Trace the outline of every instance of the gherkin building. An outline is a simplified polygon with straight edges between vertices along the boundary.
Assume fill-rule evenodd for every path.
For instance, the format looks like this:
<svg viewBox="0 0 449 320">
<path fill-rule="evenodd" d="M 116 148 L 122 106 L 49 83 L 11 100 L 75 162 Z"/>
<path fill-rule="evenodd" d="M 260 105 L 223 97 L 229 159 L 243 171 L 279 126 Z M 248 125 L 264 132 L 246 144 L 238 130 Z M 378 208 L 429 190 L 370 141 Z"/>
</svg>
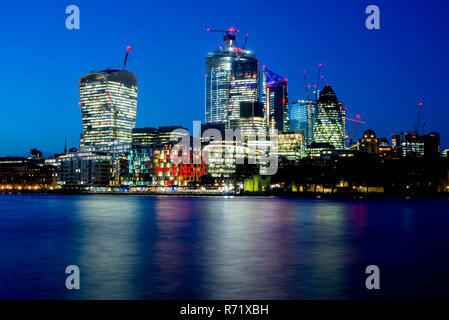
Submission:
<svg viewBox="0 0 449 320">
<path fill-rule="evenodd" d="M 336 149 L 345 149 L 345 129 L 343 123 L 343 118 L 342 111 L 335 93 L 330 85 L 326 85 L 320 93 L 316 109 L 315 118 L 313 129 L 313 141 L 317 143 L 328 143 Z"/>
</svg>

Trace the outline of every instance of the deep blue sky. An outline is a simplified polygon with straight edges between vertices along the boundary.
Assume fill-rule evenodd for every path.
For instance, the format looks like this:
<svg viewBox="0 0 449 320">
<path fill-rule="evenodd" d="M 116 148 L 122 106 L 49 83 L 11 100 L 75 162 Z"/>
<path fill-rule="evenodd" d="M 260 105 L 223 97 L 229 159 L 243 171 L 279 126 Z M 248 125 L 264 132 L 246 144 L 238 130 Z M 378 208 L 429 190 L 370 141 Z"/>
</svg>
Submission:
<svg viewBox="0 0 449 320">
<path fill-rule="evenodd" d="M 129 69 L 137 74 L 139 87 L 137 126 L 181 125 L 191 128 L 193 119 L 204 121 L 204 91 L 205 53 L 221 45 L 222 35 L 205 31 L 207 27 L 226 28 L 232 25 L 249 34 L 248 49 L 254 49 L 262 64 L 288 78 L 290 102 L 304 96 L 305 92 L 301 70 L 306 69 L 315 79 L 317 64 L 323 63 L 324 82 L 332 85 L 338 97 L 348 108 L 348 118 L 360 114 L 367 123 L 363 128 L 372 128 L 381 136 L 389 136 L 393 132 L 411 130 L 417 117 L 416 106 L 421 99 L 425 103 L 423 118 L 427 120 L 427 129 L 442 132 L 442 148 L 449 147 L 449 108 L 448 91 L 449 23 L 445 20 L 449 13 L 448 1 L 375 0 L 331 1 L 136 1 L 60 1 L 10 1 L 0 4 L 0 25 L 2 45 L 0 52 L 3 75 L 0 80 L 1 94 L 0 155 L 24 154 L 34 146 L 46 152 L 61 152 L 67 135 L 70 146 L 78 146 L 81 123 L 78 88 L 78 78 L 92 70 L 122 65 L 126 45 L 133 46 Z M 370 4 L 379 5 L 381 13 L 381 30 L 366 30 L 365 25 L 365 7 Z M 65 7 L 71 4 L 79 5 L 81 13 L 81 30 L 65 29 Z"/>
</svg>

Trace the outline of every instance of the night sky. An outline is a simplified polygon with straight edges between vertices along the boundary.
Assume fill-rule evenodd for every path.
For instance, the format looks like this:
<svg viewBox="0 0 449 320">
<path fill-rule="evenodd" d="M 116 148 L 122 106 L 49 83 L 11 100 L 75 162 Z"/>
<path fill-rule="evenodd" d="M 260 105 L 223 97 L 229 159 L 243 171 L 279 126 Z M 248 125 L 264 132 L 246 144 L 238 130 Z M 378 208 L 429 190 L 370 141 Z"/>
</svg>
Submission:
<svg viewBox="0 0 449 320">
<path fill-rule="evenodd" d="M 137 126 L 182 125 L 191 129 L 193 120 L 204 120 L 204 96 L 205 54 L 222 45 L 222 34 L 205 32 L 208 27 L 223 29 L 233 25 L 249 36 L 247 48 L 255 51 L 262 65 L 289 79 L 289 101 L 304 98 L 306 92 L 301 70 L 306 69 L 311 81 L 315 79 L 318 64 L 323 63 L 324 82 L 332 85 L 338 98 L 348 107 L 347 116 L 353 118 L 358 113 L 367 124 L 357 129 L 356 136 L 360 136 L 362 129 L 374 129 L 378 136 L 390 137 L 390 133 L 411 130 L 417 118 L 417 105 L 421 100 L 425 103 L 422 118 L 427 120 L 426 131 L 441 131 L 443 149 L 449 147 L 449 109 L 448 90 L 449 24 L 446 20 L 449 13 L 449 1 L 374 0 L 366 1 L 156 1 L 92 1 L 3 1 L 0 7 L 0 24 L 2 47 L 0 51 L 3 73 L 1 80 L 1 98 L 0 155 L 22 155 L 35 147 L 45 152 L 62 152 L 66 135 L 70 146 L 78 147 L 81 130 L 78 85 L 79 77 L 92 71 L 122 65 L 127 44 L 132 47 L 128 69 L 137 74 L 139 88 Z M 65 7 L 71 4 L 79 5 L 81 13 L 81 30 L 67 30 Z M 381 30 L 365 29 L 365 8 L 371 4 L 379 5 Z M 348 131 L 352 131 L 352 124 L 348 124 Z"/>
</svg>

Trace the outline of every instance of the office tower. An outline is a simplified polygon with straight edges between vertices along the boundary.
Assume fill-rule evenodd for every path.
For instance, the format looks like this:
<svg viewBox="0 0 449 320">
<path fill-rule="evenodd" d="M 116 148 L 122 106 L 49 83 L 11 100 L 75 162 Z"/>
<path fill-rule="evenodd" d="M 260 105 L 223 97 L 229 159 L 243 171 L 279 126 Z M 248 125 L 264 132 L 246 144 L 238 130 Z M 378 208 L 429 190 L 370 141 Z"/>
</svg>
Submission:
<svg viewBox="0 0 449 320">
<path fill-rule="evenodd" d="M 264 67 L 263 70 L 263 101 L 265 108 L 264 110 L 265 114 L 265 125 L 268 130 L 273 129 L 277 129 L 279 133 L 284 132 L 289 132 L 290 123 L 289 122 L 288 99 L 288 81 L 287 79 L 276 74 L 270 70 Z"/>
<path fill-rule="evenodd" d="M 316 101 L 311 99 L 306 99 L 302 100 L 298 100 L 292 103 L 290 109 L 290 132 L 300 131 L 304 132 L 305 141 L 307 145 L 313 142 L 313 123 L 315 115 Z"/>
<path fill-rule="evenodd" d="M 302 131 L 295 131 L 297 132 L 280 133 L 278 136 L 278 156 L 283 159 L 290 161 L 296 161 L 300 159 L 303 152 L 304 154 L 305 140 L 304 135 Z"/>
<path fill-rule="evenodd" d="M 188 135 L 188 130 L 180 126 L 164 126 L 156 128 L 149 127 L 137 128 L 132 129 L 132 143 L 136 145 L 147 145 L 156 146 L 168 144 L 172 143 L 176 143 L 182 138 Z M 175 130 L 180 129 L 184 130 L 182 133 Z"/>
<path fill-rule="evenodd" d="M 317 143 L 328 143 L 336 149 L 345 149 L 345 134 L 343 124 L 343 120 L 341 107 L 333 90 L 330 85 L 326 85 L 320 93 L 316 111 L 313 132 L 313 141 Z"/>
<path fill-rule="evenodd" d="M 132 144 L 141 145 L 153 145 L 156 139 L 158 133 L 158 129 L 150 127 L 145 127 L 141 128 L 134 128 L 132 131 Z"/>
<path fill-rule="evenodd" d="M 135 126 L 137 105 L 137 79 L 135 74 L 124 69 L 120 70 L 108 70 L 93 72 L 80 78 L 79 83 L 80 101 L 83 131 L 80 144 L 81 150 L 88 146 L 101 145 L 115 143 L 130 143 L 132 139 L 132 130 Z"/>
<path fill-rule="evenodd" d="M 264 133 L 264 119 L 263 104 L 260 102 L 240 102 L 240 110 L 239 119 L 231 120 L 231 127 L 238 128 L 242 130 L 242 132 L 253 132 L 256 134 L 260 134 Z"/>
<path fill-rule="evenodd" d="M 404 157 L 420 157 L 424 156 L 424 137 L 418 135 L 414 132 L 410 132 L 406 133 L 402 132 L 401 133 L 392 135 L 392 146 L 395 151 L 399 154 Z"/>
<path fill-rule="evenodd" d="M 229 95 L 229 105 L 227 110 L 226 119 L 227 127 L 232 127 L 230 123 L 234 120 L 239 120 L 240 114 L 240 103 L 245 102 L 249 102 L 251 103 L 259 101 L 260 92 L 259 67 L 259 60 L 251 56 L 242 56 L 232 63 L 232 68 Z"/>
<path fill-rule="evenodd" d="M 206 123 L 224 123 L 229 128 L 231 119 L 238 119 L 240 105 L 239 103 L 243 101 L 259 101 L 259 64 L 258 60 L 252 52 L 236 46 L 236 30 L 232 29 L 225 31 L 224 42 L 224 47 L 219 50 L 208 53 L 206 60 L 206 104 L 205 108 L 206 118 Z"/>
<path fill-rule="evenodd" d="M 440 157 L 440 133 L 436 132 L 431 132 L 428 134 L 423 136 L 424 142 L 424 156 L 430 158 L 436 158 Z"/>
</svg>

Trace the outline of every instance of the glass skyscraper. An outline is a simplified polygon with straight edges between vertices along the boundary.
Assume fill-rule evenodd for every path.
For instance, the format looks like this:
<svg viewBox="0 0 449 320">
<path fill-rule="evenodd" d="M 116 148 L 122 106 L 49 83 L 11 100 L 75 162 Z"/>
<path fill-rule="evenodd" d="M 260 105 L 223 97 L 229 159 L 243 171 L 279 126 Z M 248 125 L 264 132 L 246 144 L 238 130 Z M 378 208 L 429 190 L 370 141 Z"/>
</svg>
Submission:
<svg viewBox="0 0 449 320">
<path fill-rule="evenodd" d="M 284 132 L 290 132 L 288 97 L 288 83 L 287 79 L 278 75 L 264 67 L 263 70 L 263 98 L 265 118 L 265 126 L 268 130 L 273 129 L 277 129 L 279 133 Z"/>
<path fill-rule="evenodd" d="M 236 38 L 235 34 L 227 33 L 224 38 L 224 47 L 219 50 L 208 53 L 206 60 L 206 96 L 205 107 L 206 123 L 225 124 L 228 128 L 232 119 L 238 119 L 240 110 L 240 101 L 248 102 L 259 101 L 259 63 L 254 54 L 247 50 L 237 47 L 235 42 Z"/>
<path fill-rule="evenodd" d="M 243 102 L 259 102 L 260 91 L 259 63 L 258 59 L 251 55 L 245 55 L 240 57 L 235 61 L 233 62 L 232 67 L 230 80 L 229 101 L 226 117 L 226 123 L 228 127 L 235 127 L 231 124 L 240 119 L 240 104 Z"/>
<path fill-rule="evenodd" d="M 125 70 L 107 70 L 94 72 L 84 76 L 79 79 L 80 102 L 83 131 L 81 135 L 80 148 L 82 151 L 85 147 L 97 145 L 102 145 L 114 143 L 131 143 L 132 139 L 132 130 L 135 126 L 137 105 L 137 79 L 135 74 Z"/>
<path fill-rule="evenodd" d="M 343 120 L 342 109 L 333 90 L 330 85 L 326 85 L 320 93 L 316 110 L 315 119 L 313 129 L 313 141 L 317 143 L 328 143 L 336 149 L 345 149 L 345 129 L 343 125 Z"/>
<path fill-rule="evenodd" d="M 298 100 L 292 103 L 290 109 L 290 132 L 300 131 L 304 132 L 305 141 L 307 145 L 313 142 L 313 125 L 315 114 L 316 100 L 310 99 L 306 99 L 302 100 Z"/>
</svg>

